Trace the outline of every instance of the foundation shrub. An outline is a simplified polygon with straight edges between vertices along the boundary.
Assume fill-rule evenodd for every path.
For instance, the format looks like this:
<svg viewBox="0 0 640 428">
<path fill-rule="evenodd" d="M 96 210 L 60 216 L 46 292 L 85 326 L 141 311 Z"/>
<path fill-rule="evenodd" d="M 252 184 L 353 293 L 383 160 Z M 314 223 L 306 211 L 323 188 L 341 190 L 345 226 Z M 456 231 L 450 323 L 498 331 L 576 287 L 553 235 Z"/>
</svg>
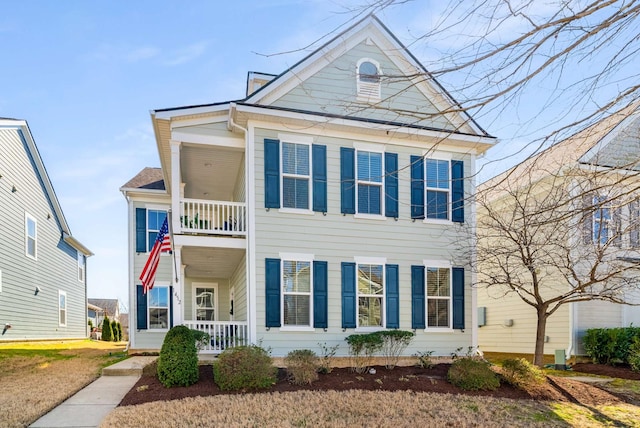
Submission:
<svg viewBox="0 0 640 428">
<path fill-rule="evenodd" d="M 305 349 L 290 351 L 285 358 L 285 362 L 290 382 L 297 385 L 301 385 L 310 384 L 318 379 L 319 360 L 316 354 L 311 350 Z"/>
<path fill-rule="evenodd" d="M 166 387 L 179 386 L 188 386 L 197 382 L 199 377 L 198 358 L 197 350 L 194 338 L 190 329 L 186 326 L 180 325 L 172 328 L 167 332 L 159 355 L 157 367 L 157 373 L 159 381 Z"/>
<path fill-rule="evenodd" d="M 628 362 L 630 366 L 633 371 L 640 372 L 640 337 L 635 337 L 629 349 Z"/>
<path fill-rule="evenodd" d="M 434 352 L 433 350 L 430 351 L 418 352 L 413 356 L 417 357 L 417 365 L 422 368 L 425 369 L 430 369 L 434 367 L 433 357 L 432 356 Z"/>
<path fill-rule="evenodd" d="M 276 380 L 277 369 L 272 365 L 272 361 L 268 351 L 257 345 L 250 345 L 231 348 L 227 349 L 220 354 L 213 367 L 214 375 L 214 380 L 219 387 L 223 390 L 235 391 L 238 390 L 255 390 L 268 388 L 275 384 Z"/>
<path fill-rule="evenodd" d="M 382 348 L 383 342 L 382 337 L 376 332 L 372 333 L 366 334 L 356 334 L 348 336 L 345 339 L 348 343 L 351 362 L 351 369 L 357 373 L 365 373 L 371 364 L 373 356 L 376 352 Z"/>
<path fill-rule="evenodd" d="M 507 359 L 502 362 L 502 367 L 501 374 L 503 379 L 508 383 L 520 389 L 524 389 L 528 386 L 541 383 L 544 381 L 545 377 L 542 371 L 536 366 L 523 358 L 515 358 L 511 359 Z"/>
<path fill-rule="evenodd" d="M 624 328 L 610 328 L 588 329 L 583 339 L 583 345 L 588 356 L 592 359 L 594 363 L 614 365 L 628 363 L 629 351 L 635 337 L 640 339 L 640 327 L 626 327 Z"/>
<path fill-rule="evenodd" d="M 335 345 L 330 347 L 325 343 L 319 343 L 321 351 L 321 356 L 319 359 L 319 367 L 318 369 L 319 373 L 327 374 L 331 373 L 333 360 L 337 352 L 339 345 Z"/>
<path fill-rule="evenodd" d="M 385 360 L 385 367 L 388 369 L 392 369 L 397 366 L 400 356 L 410 343 L 415 335 L 412 332 L 399 330 L 384 330 L 373 334 L 378 334 L 381 338 L 382 342 L 381 349 L 382 354 Z"/>
<path fill-rule="evenodd" d="M 459 358 L 452 363 L 447 376 L 450 383 L 462 389 L 475 391 L 480 390 L 496 390 L 499 386 L 499 379 L 496 373 L 491 370 L 489 363 L 480 359 L 468 358 Z"/>
</svg>

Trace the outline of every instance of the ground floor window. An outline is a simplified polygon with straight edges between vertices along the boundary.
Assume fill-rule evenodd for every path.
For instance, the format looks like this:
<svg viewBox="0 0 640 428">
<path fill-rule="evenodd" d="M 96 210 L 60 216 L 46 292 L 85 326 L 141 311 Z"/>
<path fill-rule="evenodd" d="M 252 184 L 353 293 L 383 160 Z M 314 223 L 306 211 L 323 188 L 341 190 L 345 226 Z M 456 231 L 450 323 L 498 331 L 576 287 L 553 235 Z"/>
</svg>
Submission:
<svg viewBox="0 0 640 428">
<path fill-rule="evenodd" d="M 156 285 L 147 293 L 148 299 L 148 315 L 149 329 L 169 329 L 169 287 Z"/>
<path fill-rule="evenodd" d="M 358 264 L 357 266 L 358 322 L 358 327 L 383 327 L 384 301 L 384 273 L 383 265 L 365 264 Z"/>
<path fill-rule="evenodd" d="M 311 280 L 312 276 L 312 263 L 308 260 L 283 260 L 282 265 L 283 279 L 282 277 L 283 291 L 283 326 L 311 326 L 311 304 L 312 284 Z"/>
<path fill-rule="evenodd" d="M 66 326 L 67 322 L 67 305 L 66 292 L 61 290 L 59 290 L 59 325 L 62 326 Z"/>
<path fill-rule="evenodd" d="M 451 326 L 451 272 L 450 268 L 436 267 L 426 267 L 427 312 L 427 327 L 443 327 L 447 328 Z"/>
</svg>

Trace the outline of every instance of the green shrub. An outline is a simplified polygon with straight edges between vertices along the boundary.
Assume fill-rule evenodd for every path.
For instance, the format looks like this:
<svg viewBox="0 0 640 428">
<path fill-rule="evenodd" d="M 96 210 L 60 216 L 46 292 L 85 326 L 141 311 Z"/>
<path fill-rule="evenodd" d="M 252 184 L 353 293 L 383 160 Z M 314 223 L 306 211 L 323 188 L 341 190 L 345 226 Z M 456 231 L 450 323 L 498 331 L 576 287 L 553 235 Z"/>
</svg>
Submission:
<svg viewBox="0 0 640 428">
<path fill-rule="evenodd" d="M 119 341 L 118 334 L 117 321 L 113 320 L 112 322 L 111 320 L 111 326 L 112 336 L 111 340 L 115 342 Z"/>
<path fill-rule="evenodd" d="M 365 373 L 371 364 L 373 356 L 382 347 L 383 343 L 382 337 L 376 333 L 350 335 L 345 338 L 349 346 L 349 352 L 351 360 L 351 366 L 352 370 L 358 373 Z"/>
<path fill-rule="evenodd" d="M 189 328 L 182 325 L 171 328 L 166 335 L 160 353 L 158 360 L 157 371 L 159 381 L 166 387 L 179 386 L 188 386 L 197 382 L 199 377 L 198 356 L 194 338 Z"/>
<path fill-rule="evenodd" d="M 633 342 L 629 349 L 628 362 L 632 370 L 637 372 L 640 371 L 640 337 L 634 337 Z"/>
<path fill-rule="evenodd" d="M 397 365 L 400 356 L 413 339 L 414 335 L 412 332 L 399 330 L 384 330 L 373 334 L 378 334 L 382 340 L 381 351 L 385 361 L 385 367 L 388 369 L 392 369 Z"/>
<path fill-rule="evenodd" d="M 628 363 L 629 349 L 635 337 L 640 338 L 640 328 L 636 327 L 628 327 L 624 328 L 588 329 L 583 339 L 583 343 L 586 353 L 595 363 L 604 364 L 613 364 Z"/>
<path fill-rule="evenodd" d="M 273 365 L 268 351 L 257 345 L 252 345 L 248 346 L 242 346 L 226 349 L 220 354 L 214 366 L 214 379 L 217 385 L 223 390 L 255 390 L 268 388 L 275 384 L 276 380 L 277 369 Z"/>
<path fill-rule="evenodd" d="M 317 355 L 311 350 L 303 349 L 289 352 L 285 358 L 285 362 L 289 376 L 289 381 L 294 384 L 301 385 L 310 384 L 318 379 L 318 374 L 319 364 Z"/>
<path fill-rule="evenodd" d="M 121 323 L 119 322 L 117 323 L 118 341 L 122 341 L 123 340 L 122 327 Z"/>
<path fill-rule="evenodd" d="M 102 330 L 101 339 L 104 341 L 112 341 L 113 334 L 112 331 L 111 324 L 109 318 L 105 316 L 105 317 L 102 324 Z"/>
<path fill-rule="evenodd" d="M 196 346 L 198 350 L 202 350 L 208 344 L 210 340 L 210 335 L 207 333 L 199 330 L 191 329 L 191 332 L 193 336 Z"/>
<path fill-rule="evenodd" d="M 519 388 L 523 388 L 529 385 L 541 383 L 545 378 L 544 373 L 536 366 L 523 358 L 515 358 L 513 359 L 507 359 L 502 362 L 502 376 L 507 383 Z"/>
<path fill-rule="evenodd" d="M 499 387 L 500 382 L 498 376 L 491 369 L 489 363 L 482 360 L 470 358 L 458 358 L 452 364 L 447 375 L 449 382 L 458 387 L 465 390 L 494 390 Z"/>
<path fill-rule="evenodd" d="M 337 352 L 339 345 L 337 345 L 330 347 L 326 345 L 326 343 L 319 344 L 321 351 L 321 356 L 319 360 L 319 365 L 318 372 L 326 374 L 331 373 L 332 367 L 333 358 Z"/>
<path fill-rule="evenodd" d="M 434 351 L 426 351 L 424 352 L 417 352 L 414 356 L 418 357 L 417 358 L 417 365 L 422 368 L 426 369 L 430 369 L 434 367 L 434 363 L 432 359 L 432 354 L 433 356 Z"/>
</svg>

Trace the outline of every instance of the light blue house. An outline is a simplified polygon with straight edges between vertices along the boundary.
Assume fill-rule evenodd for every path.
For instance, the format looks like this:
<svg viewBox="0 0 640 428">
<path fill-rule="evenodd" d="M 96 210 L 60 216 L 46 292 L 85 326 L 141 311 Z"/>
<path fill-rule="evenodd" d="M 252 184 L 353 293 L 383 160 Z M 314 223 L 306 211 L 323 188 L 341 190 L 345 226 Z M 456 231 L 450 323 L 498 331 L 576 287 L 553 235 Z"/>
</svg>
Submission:
<svg viewBox="0 0 640 428">
<path fill-rule="evenodd" d="M 93 254 L 72 235 L 26 121 L 0 118 L 0 241 L 0 341 L 19 340 L 84 338 L 88 336 L 87 319 L 86 258 Z"/>
<path fill-rule="evenodd" d="M 477 343 L 470 244 L 474 226 L 473 183 L 476 156 L 487 150 L 496 141 L 465 114 L 459 112 L 450 96 L 376 17 L 367 17 L 279 75 L 251 72 L 248 77 L 246 98 L 233 101 L 156 110 L 151 114 L 162 168 L 147 168 L 121 188 L 129 205 L 131 350 L 159 349 L 170 325 L 182 324 L 211 333 L 212 341 L 204 352 L 217 353 L 234 344 L 262 342 L 277 357 L 305 347 L 319 352 L 319 344 L 341 345 L 337 355 L 347 355 L 346 335 L 383 329 L 412 330 L 417 335 L 405 354 L 431 350 L 440 356 Z M 174 254 L 161 256 L 155 288 L 144 295 L 138 278 L 163 219 L 169 215 Z"/>
</svg>

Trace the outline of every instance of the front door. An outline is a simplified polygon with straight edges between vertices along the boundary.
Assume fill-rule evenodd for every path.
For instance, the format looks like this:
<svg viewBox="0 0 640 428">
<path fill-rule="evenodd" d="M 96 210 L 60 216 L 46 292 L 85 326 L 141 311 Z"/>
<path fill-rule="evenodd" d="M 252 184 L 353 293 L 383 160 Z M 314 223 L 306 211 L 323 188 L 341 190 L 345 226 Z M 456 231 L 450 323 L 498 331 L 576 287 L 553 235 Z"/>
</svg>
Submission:
<svg viewBox="0 0 640 428">
<path fill-rule="evenodd" d="M 217 288 L 217 284 L 194 283 L 193 288 L 193 292 L 194 300 L 193 305 L 195 314 L 195 320 L 202 321 L 214 321 L 218 319 L 218 307 L 217 303 L 218 297 Z"/>
</svg>

